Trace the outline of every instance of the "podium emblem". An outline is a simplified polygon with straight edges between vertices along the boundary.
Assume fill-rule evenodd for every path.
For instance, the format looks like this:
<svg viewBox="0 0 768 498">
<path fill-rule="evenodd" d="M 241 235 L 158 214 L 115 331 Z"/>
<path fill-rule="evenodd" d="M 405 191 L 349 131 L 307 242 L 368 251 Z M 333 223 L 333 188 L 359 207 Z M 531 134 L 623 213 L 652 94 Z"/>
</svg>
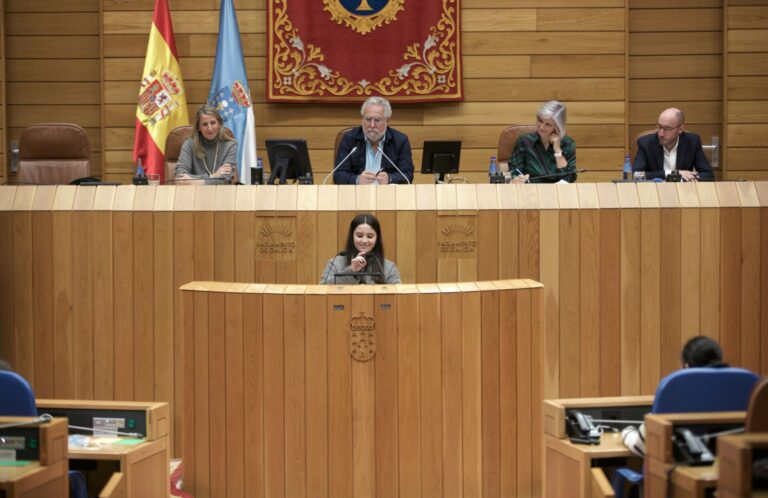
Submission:
<svg viewBox="0 0 768 498">
<path fill-rule="evenodd" d="M 361 311 L 358 315 L 352 317 L 349 321 L 350 333 L 349 337 L 350 353 L 354 359 L 361 362 L 366 362 L 375 356 L 376 350 L 375 319 Z"/>
</svg>

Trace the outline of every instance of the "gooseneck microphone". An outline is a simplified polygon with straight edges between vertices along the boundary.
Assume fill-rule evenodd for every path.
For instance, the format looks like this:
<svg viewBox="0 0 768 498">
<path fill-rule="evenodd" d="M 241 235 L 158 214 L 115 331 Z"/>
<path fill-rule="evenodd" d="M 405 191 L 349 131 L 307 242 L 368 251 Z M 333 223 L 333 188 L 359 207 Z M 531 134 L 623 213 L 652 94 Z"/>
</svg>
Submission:
<svg viewBox="0 0 768 498">
<path fill-rule="evenodd" d="M 382 147 L 379 147 L 378 151 L 379 150 L 384 158 L 388 159 L 387 160 L 406 180 L 410 186 L 411 182 L 405 174 L 398 167 L 384 152 Z"/>
<path fill-rule="evenodd" d="M 324 179 L 322 183 L 322 186 L 326 184 L 328 178 L 332 176 L 335 171 L 356 151 L 358 147 L 356 146 L 352 148 L 352 149 L 332 170 Z"/>
</svg>

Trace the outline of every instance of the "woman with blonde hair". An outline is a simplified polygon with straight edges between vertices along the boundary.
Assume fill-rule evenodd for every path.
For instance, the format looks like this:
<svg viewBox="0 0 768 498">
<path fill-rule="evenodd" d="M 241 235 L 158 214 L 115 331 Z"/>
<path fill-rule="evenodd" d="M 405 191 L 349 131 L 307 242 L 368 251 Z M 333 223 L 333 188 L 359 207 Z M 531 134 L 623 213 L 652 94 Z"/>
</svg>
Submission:
<svg viewBox="0 0 768 498">
<path fill-rule="evenodd" d="M 237 170 L 237 157 L 238 143 L 224 126 L 222 117 L 216 108 L 205 103 L 196 111 L 195 131 L 192 136 L 183 143 L 176 167 L 175 174 L 177 179 L 202 178 L 220 178 L 231 181 Z"/>
</svg>

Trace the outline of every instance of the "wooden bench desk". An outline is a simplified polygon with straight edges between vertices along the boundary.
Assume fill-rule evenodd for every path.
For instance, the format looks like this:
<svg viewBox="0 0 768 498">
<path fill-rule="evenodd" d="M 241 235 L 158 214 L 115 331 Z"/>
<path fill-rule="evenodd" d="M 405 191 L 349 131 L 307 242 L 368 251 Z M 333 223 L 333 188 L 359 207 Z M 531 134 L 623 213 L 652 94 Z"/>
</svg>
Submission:
<svg viewBox="0 0 768 498">
<path fill-rule="evenodd" d="M 24 446 L 16 449 L 17 461 L 0 461 L 0 496 L 7 498 L 58 498 L 68 496 L 68 484 L 66 460 L 66 420 L 58 418 L 48 422 L 9 429 L 0 429 L 0 436 L 25 438 L 19 444 Z M 35 420 L 31 417 L 0 417 L 0 425 Z M 11 442 L 2 442 L 0 447 L 7 449 L 14 446 Z"/>
<path fill-rule="evenodd" d="M 673 498 L 696 498 L 714 496 L 718 481 L 718 468 L 717 459 L 713 465 L 690 465 L 676 460 L 673 439 L 674 429 L 681 427 L 692 428 L 706 426 L 706 432 L 711 433 L 744 425 L 746 412 L 708 412 L 700 413 L 651 414 L 646 416 L 646 464 L 645 483 L 647 496 L 669 496 Z"/>
<path fill-rule="evenodd" d="M 169 413 L 168 404 L 163 402 L 138 402 L 38 399 L 37 404 L 39 412 L 68 417 L 71 425 L 87 427 L 102 426 L 116 426 L 119 432 L 137 432 L 142 438 L 120 436 L 86 437 L 87 431 L 70 428 L 70 435 L 82 434 L 82 439 L 70 437 L 68 454 L 71 468 L 82 471 L 85 475 L 90 494 L 105 498 L 167 498 L 169 491 Z"/>
<path fill-rule="evenodd" d="M 718 492 L 719 498 L 736 498 L 755 497 L 768 498 L 768 489 L 753 489 L 753 483 L 752 466 L 754 461 L 759 458 L 768 458 L 768 433 L 748 433 L 724 436 L 718 440 L 718 456 L 721 472 L 721 477 L 718 484 Z"/>
<path fill-rule="evenodd" d="M 568 438 L 566 432 L 566 415 L 569 410 L 579 410 L 587 414 L 594 415 L 598 418 L 611 418 L 626 420 L 627 413 L 650 411 L 654 396 L 631 396 L 627 397 L 581 398 L 554 400 L 544 400 L 543 405 L 545 458 L 544 467 L 544 496 L 548 498 L 583 498 L 595 496 L 607 497 L 613 495 L 609 482 L 609 477 L 602 467 L 615 467 L 631 465 L 639 469 L 641 460 L 633 456 L 624 445 L 619 432 L 603 433 L 598 445 L 574 444 Z"/>
</svg>

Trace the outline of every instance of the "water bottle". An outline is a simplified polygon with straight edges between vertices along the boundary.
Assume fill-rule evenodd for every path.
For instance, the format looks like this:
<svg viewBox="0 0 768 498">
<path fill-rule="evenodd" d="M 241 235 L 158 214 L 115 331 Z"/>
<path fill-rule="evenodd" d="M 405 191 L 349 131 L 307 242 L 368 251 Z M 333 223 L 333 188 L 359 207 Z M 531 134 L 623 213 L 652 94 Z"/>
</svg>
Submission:
<svg viewBox="0 0 768 498">
<path fill-rule="evenodd" d="M 623 179 L 626 180 L 632 180 L 633 178 L 631 160 L 630 155 L 628 152 L 625 156 L 624 164 L 623 169 Z"/>
<path fill-rule="evenodd" d="M 141 158 L 139 158 L 137 162 L 137 166 L 135 175 L 132 182 L 135 185 L 148 185 L 148 179 L 145 172 L 144 167 L 143 169 Z"/>
<path fill-rule="evenodd" d="M 251 168 L 251 185 L 258 185 L 263 183 L 263 161 L 261 156 L 257 157 L 257 162 L 256 167 Z"/>
<path fill-rule="evenodd" d="M 490 183 L 495 184 L 504 183 L 504 175 L 498 170 L 496 156 L 492 156 L 489 167 L 489 175 Z"/>
</svg>

